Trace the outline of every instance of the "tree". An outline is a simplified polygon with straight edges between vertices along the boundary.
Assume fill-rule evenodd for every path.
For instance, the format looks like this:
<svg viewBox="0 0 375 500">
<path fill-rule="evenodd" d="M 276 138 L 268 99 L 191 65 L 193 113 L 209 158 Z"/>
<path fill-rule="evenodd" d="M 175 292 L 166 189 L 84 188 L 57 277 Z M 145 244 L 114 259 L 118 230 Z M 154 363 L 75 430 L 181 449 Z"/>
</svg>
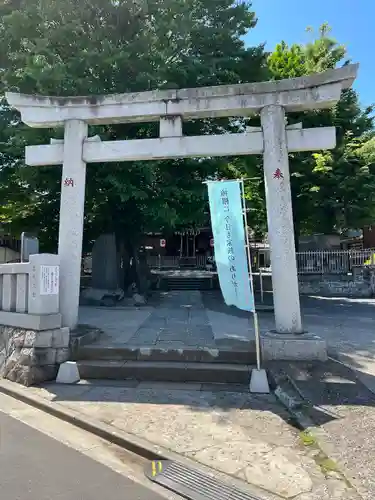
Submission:
<svg viewBox="0 0 375 500">
<path fill-rule="evenodd" d="M 375 170 L 366 159 L 361 149 L 366 143 L 366 133 L 373 131 L 372 108 L 360 109 L 357 93 L 351 89 L 343 92 L 341 100 L 332 110 L 328 110 L 295 114 L 289 117 L 291 123 L 303 122 L 304 127 L 335 126 L 337 131 L 337 146 L 333 151 L 317 153 L 299 153 L 290 155 L 291 183 L 296 244 L 300 235 L 315 232 L 323 233 L 342 232 L 349 228 L 360 228 L 374 216 L 373 203 L 373 192 L 375 192 Z M 325 23 L 320 29 L 319 38 L 304 45 L 293 45 L 289 47 L 285 42 L 280 43 L 267 60 L 273 78 L 277 79 L 300 76 L 333 68 L 344 61 L 345 48 L 337 43 L 330 35 L 330 27 Z"/>
<path fill-rule="evenodd" d="M 262 80 L 266 68 L 263 47 L 245 48 L 242 37 L 256 22 L 249 2 L 226 0 L 150 0 L 143 2 L 96 0 L 9 0 L 0 6 L 0 52 L 1 94 L 8 90 L 59 96 L 131 92 L 168 88 L 177 88 L 236 83 L 246 80 Z M 176 160 L 88 166 L 85 217 L 85 248 L 89 249 L 94 238 L 104 231 L 114 231 L 121 246 L 131 255 L 135 254 L 142 234 L 147 231 L 199 225 L 205 212 L 206 190 L 201 181 L 221 170 L 224 160 L 207 158 L 203 160 Z M 56 249 L 61 174 L 58 168 L 25 168 L 22 162 L 24 144 L 47 143 L 51 136 L 61 136 L 61 131 L 27 130 L 7 107 L 0 108 L 4 125 L 0 134 L 8 135 L 6 131 L 11 123 L 11 132 L 4 143 L 8 157 L 3 159 L 0 175 L 12 182 L 12 188 L 5 187 L 7 201 L 0 209 L 0 216 L 15 228 L 38 227 L 44 249 Z M 153 124 L 124 124 L 90 128 L 90 134 L 99 134 L 103 140 L 128 139 L 156 137 L 158 128 Z M 226 120 L 204 120 L 185 124 L 186 135 L 223 131 L 237 127 Z"/>
</svg>

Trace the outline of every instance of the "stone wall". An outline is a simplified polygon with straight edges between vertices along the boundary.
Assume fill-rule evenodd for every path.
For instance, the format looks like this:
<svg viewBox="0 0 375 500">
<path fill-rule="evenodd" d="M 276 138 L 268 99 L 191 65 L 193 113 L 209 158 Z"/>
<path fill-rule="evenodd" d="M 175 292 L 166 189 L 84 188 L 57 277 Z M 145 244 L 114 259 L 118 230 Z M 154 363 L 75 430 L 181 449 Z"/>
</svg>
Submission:
<svg viewBox="0 0 375 500">
<path fill-rule="evenodd" d="M 28 386 L 42 382 L 55 379 L 57 374 L 59 364 L 68 360 L 70 355 L 69 344 L 69 328 L 61 328 L 50 330 L 38 331 L 0 325 L 0 375 L 5 378 L 18 383 Z"/>
<path fill-rule="evenodd" d="M 299 286 L 300 294 L 305 295 L 314 295 L 344 297 L 356 297 L 361 298 L 372 297 L 375 293 L 375 268 L 370 266 L 354 268 L 352 275 L 329 274 L 313 274 L 299 275 Z M 263 276 L 263 289 L 266 293 L 272 291 L 272 280 L 271 276 Z M 260 287 L 259 276 L 254 276 L 254 282 L 255 290 L 259 293 Z"/>
<path fill-rule="evenodd" d="M 356 277 L 344 275 L 325 275 L 321 276 L 317 275 L 306 275 L 299 278 L 299 286 L 300 294 L 311 295 L 333 296 L 340 297 L 371 297 L 373 293 L 372 287 L 370 282 L 362 277 Z"/>
</svg>

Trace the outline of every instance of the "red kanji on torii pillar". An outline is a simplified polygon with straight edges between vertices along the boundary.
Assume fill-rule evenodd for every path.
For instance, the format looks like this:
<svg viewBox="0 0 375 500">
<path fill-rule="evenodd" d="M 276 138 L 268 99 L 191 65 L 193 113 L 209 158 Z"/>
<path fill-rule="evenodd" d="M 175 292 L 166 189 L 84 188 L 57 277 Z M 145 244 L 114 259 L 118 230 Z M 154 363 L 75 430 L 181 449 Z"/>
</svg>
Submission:
<svg viewBox="0 0 375 500">
<path fill-rule="evenodd" d="M 272 176 L 276 179 L 283 179 L 284 177 L 280 169 L 278 167 Z"/>
</svg>

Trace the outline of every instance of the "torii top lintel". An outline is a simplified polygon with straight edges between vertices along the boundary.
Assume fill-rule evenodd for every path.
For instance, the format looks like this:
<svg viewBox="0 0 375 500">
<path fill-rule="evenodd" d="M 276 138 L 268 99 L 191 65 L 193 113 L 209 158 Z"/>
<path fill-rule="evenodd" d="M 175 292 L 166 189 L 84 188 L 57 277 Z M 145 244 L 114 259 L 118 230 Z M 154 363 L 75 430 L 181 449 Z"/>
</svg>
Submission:
<svg viewBox="0 0 375 500">
<path fill-rule="evenodd" d="M 226 117 L 247 116 L 256 113 L 266 106 L 274 104 L 282 106 L 289 112 L 332 107 L 340 99 L 341 91 L 351 86 L 357 75 L 358 63 L 316 74 L 286 80 L 173 90 L 160 90 L 135 93 L 81 97 L 52 97 L 11 93 L 6 93 L 6 97 L 10 105 L 20 111 L 23 122 L 32 127 L 45 128 L 63 126 L 65 121 L 76 119 L 92 124 L 100 124 L 159 121 L 161 117 L 180 116 L 185 120 L 212 117 Z"/>
</svg>

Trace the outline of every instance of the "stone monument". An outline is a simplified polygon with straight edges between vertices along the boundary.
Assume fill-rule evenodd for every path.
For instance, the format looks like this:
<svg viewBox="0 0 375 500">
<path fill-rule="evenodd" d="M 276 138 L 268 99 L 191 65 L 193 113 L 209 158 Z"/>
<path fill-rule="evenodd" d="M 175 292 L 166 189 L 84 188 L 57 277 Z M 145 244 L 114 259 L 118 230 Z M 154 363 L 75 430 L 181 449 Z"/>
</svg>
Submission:
<svg viewBox="0 0 375 500">
<path fill-rule="evenodd" d="M 81 295 L 81 303 L 89 305 L 114 306 L 124 295 L 123 291 L 119 288 L 119 262 L 115 234 L 103 234 L 95 241 L 92 252 L 92 274 L 91 287 L 84 290 Z"/>
</svg>

